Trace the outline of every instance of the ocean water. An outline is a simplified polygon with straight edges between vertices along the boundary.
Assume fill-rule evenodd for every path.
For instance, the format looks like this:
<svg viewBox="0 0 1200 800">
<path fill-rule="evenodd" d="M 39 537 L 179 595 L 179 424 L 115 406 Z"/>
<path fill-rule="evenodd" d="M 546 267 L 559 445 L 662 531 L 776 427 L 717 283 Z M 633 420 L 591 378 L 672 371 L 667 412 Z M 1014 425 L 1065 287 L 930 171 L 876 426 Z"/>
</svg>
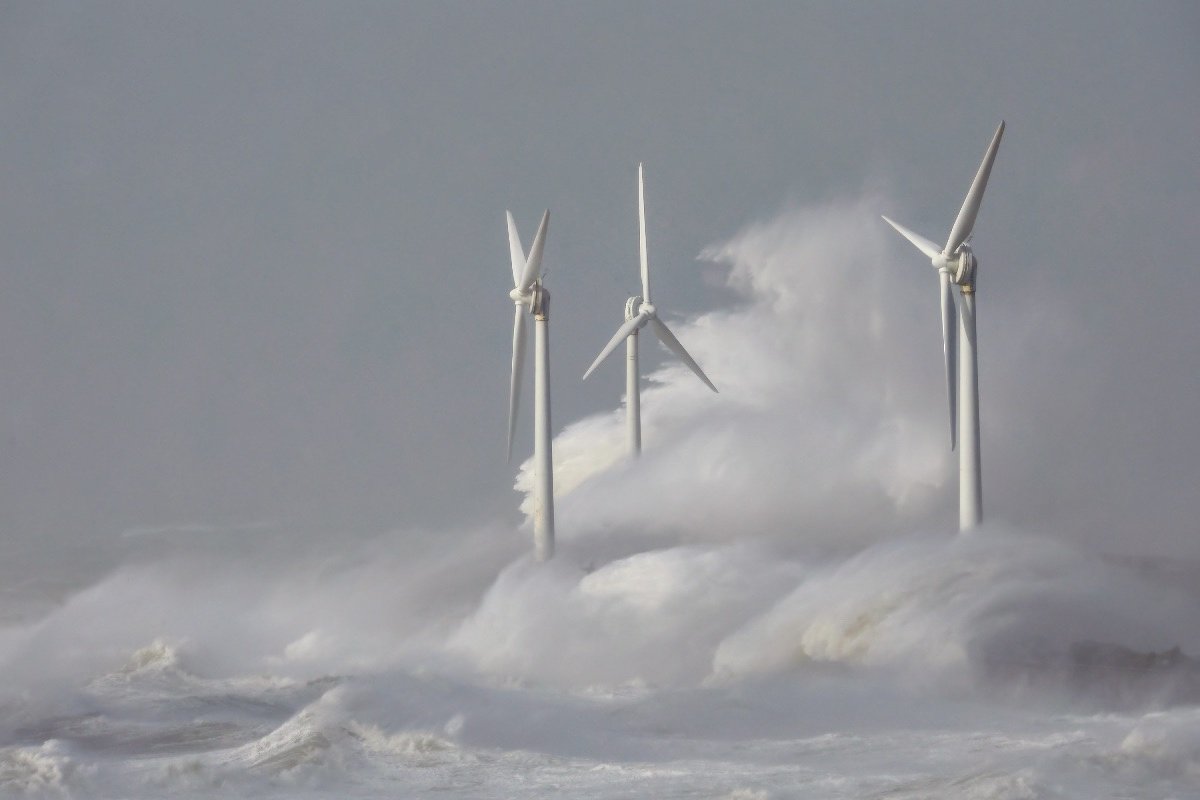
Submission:
<svg viewBox="0 0 1200 800">
<path fill-rule="evenodd" d="M 954 461 L 947 449 L 940 344 L 933 278 L 922 264 L 892 263 L 874 197 L 820 208 L 789 210 L 709 251 L 735 297 L 730 306 L 671 326 L 722 390 L 717 396 L 672 362 L 648 376 L 643 398 L 644 456 L 625 459 L 620 409 L 570 423 L 554 439 L 559 549 L 551 563 L 531 562 L 528 528 L 504 521 L 474 529 L 402 530 L 363 539 L 334 530 L 302 533 L 281 525 L 151 524 L 97 541 L 95 559 L 55 549 L 5 581 L 0 610 L 0 796 L 63 798 L 311 797 L 846 798 L 1200 798 L 1200 569 L 1188 553 L 1141 554 L 1142 532 L 1004 524 L 1005 503 L 987 495 L 989 523 L 966 536 L 953 533 Z M 1008 486 L 1007 506 L 1083 502 L 1056 489 L 1070 445 L 1041 430 L 1014 461 L 1012 450 L 1024 429 L 1005 383 L 1053 373 L 1054 341 L 1044 325 L 1010 324 L 995 337 L 981 298 L 985 486 L 1022 470 L 1036 479 Z M 600 370 L 593 380 L 617 394 L 622 381 Z M 515 479 L 528 510 L 529 463 Z M 1036 349 L 1021 330 L 1039 331 Z"/>
<path fill-rule="evenodd" d="M 1185 654 L 1197 651 L 1199 597 L 1146 566 L 1118 564 L 1017 532 L 985 529 L 968 536 L 905 536 L 852 553 L 809 560 L 759 544 L 676 545 L 583 565 L 569 544 L 551 564 L 533 564 L 495 530 L 465 535 L 475 559 L 399 558 L 412 537 L 382 537 L 356 555 L 235 564 L 197 556 L 125 566 L 41 617 L 6 627 L 0 640 L 0 795 L 18 797 L 391 797 L 1000 798 L 1195 797 L 1200 790 L 1200 667 Z M 206 603 L 195 602 L 204 585 L 215 591 Z"/>
</svg>

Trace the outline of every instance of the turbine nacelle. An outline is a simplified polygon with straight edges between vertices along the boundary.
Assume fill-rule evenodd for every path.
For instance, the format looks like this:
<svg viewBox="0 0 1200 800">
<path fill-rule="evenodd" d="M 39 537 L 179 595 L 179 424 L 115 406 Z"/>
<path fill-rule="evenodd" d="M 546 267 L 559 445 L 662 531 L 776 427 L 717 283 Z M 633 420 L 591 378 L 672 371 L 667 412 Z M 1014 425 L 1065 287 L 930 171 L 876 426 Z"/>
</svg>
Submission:
<svg viewBox="0 0 1200 800">
<path fill-rule="evenodd" d="M 932 265 L 940 272 L 946 272 L 954 284 L 965 287 L 973 286 L 975 273 L 978 262 L 971 249 L 970 245 L 964 243 L 953 255 L 948 257 L 940 252 L 931 258 Z"/>
<path fill-rule="evenodd" d="M 635 330 L 639 330 L 647 324 L 650 317 L 656 316 L 657 309 L 653 304 L 646 301 L 640 296 L 633 296 L 628 299 L 625 308 L 625 320 L 628 322 L 640 317 L 640 321 Z"/>
<path fill-rule="evenodd" d="M 544 288 L 539 283 L 534 286 L 530 292 L 530 310 L 536 319 L 548 319 L 550 307 L 550 292 Z"/>
<path fill-rule="evenodd" d="M 625 309 L 625 317 L 626 321 L 634 319 L 638 314 L 642 303 L 642 299 L 639 295 L 628 298 Z"/>
<path fill-rule="evenodd" d="M 517 308 L 527 309 L 536 316 L 539 312 L 539 307 L 547 307 L 549 292 L 538 283 L 526 290 L 514 289 L 508 293 Z"/>
<path fill-rule="evenodd" d="M 961 287 L 971 287 L 974 283 L 974 274 L 979 263 L 971 249 L 971 245 L 962 245 L 953 255 L 935 254 L 929 261 L 938 272 L 946 272 L 950 278 L 950 282 L 957 284 Z"/>
<path fill-rule="evenodd" d="M 975 275 L 978 262 L 969 245 L 963 244 L 960 248 L 956 260 L 956 270 L 953 277 L 956 284 L 963 287 L 973 287 L 975 282 Z"/>
</svg>

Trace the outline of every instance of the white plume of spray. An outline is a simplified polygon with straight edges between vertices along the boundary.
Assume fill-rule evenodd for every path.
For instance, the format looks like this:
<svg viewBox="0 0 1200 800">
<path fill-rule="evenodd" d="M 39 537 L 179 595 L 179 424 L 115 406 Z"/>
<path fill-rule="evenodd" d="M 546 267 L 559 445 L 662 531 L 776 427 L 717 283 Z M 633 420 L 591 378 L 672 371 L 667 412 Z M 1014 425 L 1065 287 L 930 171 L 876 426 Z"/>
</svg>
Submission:
<svg viewBox="0 0 1200 800">
<path fill-rule="evenodd" d="M 697 684 L 710 673 L 712 653 L 722 639 L 799 581 L 801 565 L 790 561 L 772 561 L 767 554 L 751 546 L 712 545 L 657 549 L 617 558 L 585 575 L 564 557 L 542 564 L 520 561 L 505 570 L 486 594 L 480 606 L 449 641 L 450 651 L 460 654 L 485 673 L 578 689 L 595 686 L 634 685 L 680 686 Z"/>
<path fill-rule="evenodd" d="M 742 304 L 675 326 L 680 338 L 722 390 L 715 396 L 672 360 L 652 375 L 643 397 L 644 456 L 625 461 L 623 410 L 597 415 L 568 426 L 554 441 L 562 561 L 539 572 L 519 563 L 504 573 L 450 644 L 487 671 L 553 682 L 736 679 L 830 663 L 876 668 L 940 685 L 972 686 L 979 679 L 1026 671 L 1071 671 L 1072 647 L 1093 641 L 1142 652 L 1181 646 L 1194 653 L 1200 645 L 1196 600 L 1063 544 L 991 523 L 974 536 L 953 536 L 954 456 L 948 449 L 934 276 L 921 264 L 895 258 L 877 211 L 888 204 L 871 197 L 814 208 L 791 208 L 705 251 L 704 257 L 728 268 L 728 284 Z M 532 486 L 528 463 L 516 483 L 526 493 Z M 910 532 L 939 529 L 942 536 L 913 536 Z M 572 559 L 595 571 L 582 577 Z"/>
<path fill-rule="evenodd" d="M 635 464 L 625 463 L 624 410 L 589 417 L 567 427 L 553 442 L 560 535 L 567 539 L 600 529 L 633 527 L 640 531 L 687 531 L 687 537 L 719 540 L 780 533 L 839 544 L 876 538 L 884 524 L 925 519 L 939 505 L 950 474 L 940 379 L 940 332 L 934 311 L 933 276 L 889 259 L 876 196 L 816 207 L 787 209 L 769 222 L 749 226 L 724 244 L 708 248 L 701 257 L 728 268 L 727 286 L 742 300 L 739 306 L 673 325 L 677 334 L 721 389 L 714 395 L 673 359 L 649 377 L 642 401 L 644 453 Z M 522 509 L 531 509 L 532 464 L 525 462 L 515 486 L 527 494 Z M 643 335 L 643 348 L 656 340 Z"/>
</svg>

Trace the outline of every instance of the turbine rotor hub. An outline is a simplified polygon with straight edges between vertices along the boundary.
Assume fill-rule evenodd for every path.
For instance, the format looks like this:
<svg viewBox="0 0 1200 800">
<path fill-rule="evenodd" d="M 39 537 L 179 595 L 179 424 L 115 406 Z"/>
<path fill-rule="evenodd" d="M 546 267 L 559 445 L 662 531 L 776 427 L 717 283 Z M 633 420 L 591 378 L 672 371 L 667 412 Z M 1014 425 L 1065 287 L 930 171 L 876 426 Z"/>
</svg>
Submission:
<svg viewBox="0 0 1200 800">
<path fill-rule="evenodd" d="M 641 314 L 645 314 L 648 316 L 654 316 L 656 313 L 656 307 L 652 304 L 648 302 L 642 302 L 637 310 Z"/>
</svg>

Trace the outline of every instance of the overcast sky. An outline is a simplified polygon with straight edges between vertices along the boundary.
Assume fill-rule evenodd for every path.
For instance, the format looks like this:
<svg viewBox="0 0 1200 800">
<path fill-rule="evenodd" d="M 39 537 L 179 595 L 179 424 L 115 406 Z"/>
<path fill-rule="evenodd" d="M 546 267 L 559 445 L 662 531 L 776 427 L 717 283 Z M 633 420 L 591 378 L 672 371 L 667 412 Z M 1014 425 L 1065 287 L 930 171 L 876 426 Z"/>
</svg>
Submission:
<svg viewBox="0 0 1200 800">
<path fill-rule="evenodd" d="M 104 545 L 133 527 L 264 525 L 354 532 L 520 519 L 504 448 L 511 314 L 504 211 L 511 208 L 528 242 L 542 209 L 553 211 L 545 261 L 554 298 L 554 427 L 617 404 L 620 378 L 578 379 L 615 327 L 636 276 L 636 163 L 646 161 L 650 246 L 659 306 L 685 317 L 734 303 L 721 267 L 696 260 L 699 252 L 790 206 L 815 206 L 872 193 L 896 205 L 878 209 L 940 241 L 999 119 L 1009 122 L 978 227 L 984 455 L 1030 453 L 1028 468 L 987 473 L 990 513 L 1027 525 L 1048 517 L 1070 529 L 1103 517 L 1151 545 L 1200 549 L 1200 322 L 1200 155 L 1200 11 L 1194 3 L 685 3 L 4 3 L 0 8 L 0 527 L 11 569 L 70 544 Z M 998 341 L 1017 334 L 1037 348 L 1038 332 L 1011 330 L 1033 298 L 1053 298 L 1067 322 L 1046 326 L 1057 359 L 1022 372 Z M 935 282 L 897 236 L 895 264 L 929 283 L 929 360 L 939 374 Z M 528 403 L 518 433 L 518 455 L 529 454 Z M 931 413 L 943 413 L 943 387 L 930 386 Z"/>
</svg>

